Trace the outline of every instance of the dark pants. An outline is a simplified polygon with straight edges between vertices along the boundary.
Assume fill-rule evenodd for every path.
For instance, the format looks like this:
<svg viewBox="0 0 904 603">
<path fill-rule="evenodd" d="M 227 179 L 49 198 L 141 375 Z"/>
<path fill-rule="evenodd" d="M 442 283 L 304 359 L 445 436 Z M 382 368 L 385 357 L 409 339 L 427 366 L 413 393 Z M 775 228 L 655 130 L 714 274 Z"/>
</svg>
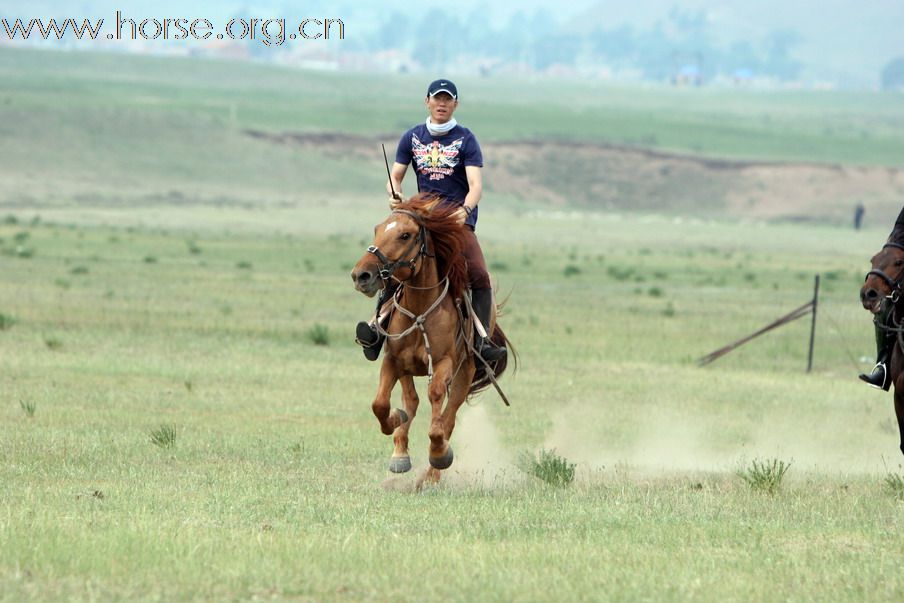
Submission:
<svg viewBox="0 0 904 603">
<path fill-rule="evenodd" d="M 479 242 L 472 228 L 468 226 L 465 241 L 465 246 L 463 250 L 468 265 L 469 275 L 469 280 L 471 289 L 486 289 L 491 288 L 491 283 L 486 264 Z"/>
</svg>

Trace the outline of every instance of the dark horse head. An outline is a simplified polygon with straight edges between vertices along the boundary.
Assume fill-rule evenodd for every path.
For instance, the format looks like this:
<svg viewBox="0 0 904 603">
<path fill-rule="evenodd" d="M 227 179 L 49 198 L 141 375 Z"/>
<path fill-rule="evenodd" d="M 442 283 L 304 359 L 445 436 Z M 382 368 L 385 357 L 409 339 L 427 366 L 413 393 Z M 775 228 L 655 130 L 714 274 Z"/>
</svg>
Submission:
<svg viewBox="0 0 904 603">
<path fill-rule="evenodd" d="M 867 273 L 865 281 L 860 290 L 860 297 L 863 307 L 874 314 L 879 313 L 883 299 L 888 298 L 895 302 L 901 294 L 902 280 L 904 280 L 904 245 L 890 241 L 883 246 L 882 250 L 871 258 L 871 270 Z"/>
</svg>

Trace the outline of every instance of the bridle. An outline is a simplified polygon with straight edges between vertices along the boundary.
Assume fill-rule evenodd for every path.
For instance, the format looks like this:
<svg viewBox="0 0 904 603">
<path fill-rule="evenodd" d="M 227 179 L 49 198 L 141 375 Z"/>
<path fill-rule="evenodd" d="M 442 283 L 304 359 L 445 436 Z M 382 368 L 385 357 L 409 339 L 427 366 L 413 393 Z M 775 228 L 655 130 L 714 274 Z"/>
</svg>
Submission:
<svg viewBox="0 0 904 603">
<path fill-rule="evenodd" d="M 427 249 L 427 236 L 426 227 L 420 216 L 410 211 L 398 209 L 391 212 L 391 214 L 404 214 L 415 220 L 419 227 L 418 234 L 396 261 L 390 261 L 376 245 L 369 246 L 366 251 L 374 255 L 380 261 L 379 274 L 380 278 L 384 281 L 394 277 L 394 272 L 398 269 L 404 267 L 409 268 L 413 275 L 416 267 L 416 263 L 422 256 L 429 256 Z M 420 247 L 413 257 L 409 259 L 402 259 L 410 254 L 419 243 Z"/>
<path fill-rule="evenodd" d="M 886 283 L 890 289 L 890 294 L 886 297 L 896 304 L 901 297 L 902 285 L 904 282 L 904 270 L 899 274 L 897 280 L 891 277 L 883 271 L 878 269 L 871 269 L 866 275 L 865 280 L 868 280 L 870 276 L 876 276 Z M 904 251 L 904 245 L 891 242 L 885 244 L 882 249 L 891 248 L 895 248 Z"/>
</svg>

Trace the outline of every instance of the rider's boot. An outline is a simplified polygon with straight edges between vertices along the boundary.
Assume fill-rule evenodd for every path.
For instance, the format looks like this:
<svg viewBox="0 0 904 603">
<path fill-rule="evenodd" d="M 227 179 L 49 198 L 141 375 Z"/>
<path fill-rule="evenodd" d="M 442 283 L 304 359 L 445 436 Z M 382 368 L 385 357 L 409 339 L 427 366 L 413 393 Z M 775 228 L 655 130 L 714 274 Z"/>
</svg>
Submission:
<svg viewBox="0 0 904 603">
<path fill-rule="evenodd" d="M 370 323 L 362 321 L 356 325 L 356 336 L 355 341 L 363 347 L 363 353 L 366 359 L 370 361 L 375 361 L 379 356 L 385 337 L 379 334 L 374 323 Z"/>
<path fill-rule="evenodd" d="M 877 362 L 870 374 L 860 374 L 859 378 L 874 387 L 888 391 L 891 385 L 891 379 L 888 366 L 894 345 L 896 334 L 883 327 L 887 325 L 890 311 L 884 308 L 874 317 L 877 352 Z"/>
<path fill-rule="evenodd" d="M 472 289 L 472 304 L 475 312 L 478 318 L 486 330 L 489 331 L 490 320 L 493 306 L 492 289 L 488 288 Z M 486 362 L 491 363 L 495 362 L 503 358 L 507 355 L 507 349 L 503 346 L 496 346 L 493 342 L 477 333 L 475 341 L 475 347 L 480 355 Z"/>
<path fill-rule="evenodd" d="M 378 319 L 387 320 L 389 313 L 383 316 L 380 315 L 384 302 L 391 297 L 395 290 L 395 286 L 382 289 L 378 298 L 376 313 L 373 321 L 369 323 L 362 321 L 357 324 L 355 341 L 363 347 L 363 353 L 366 359 L 370 361 L 375 361 L 379 356 L 385 337 L 379 333 L 375 326 Z M 383 324 L 384 331 L 387 325 Z"/>
</svg>

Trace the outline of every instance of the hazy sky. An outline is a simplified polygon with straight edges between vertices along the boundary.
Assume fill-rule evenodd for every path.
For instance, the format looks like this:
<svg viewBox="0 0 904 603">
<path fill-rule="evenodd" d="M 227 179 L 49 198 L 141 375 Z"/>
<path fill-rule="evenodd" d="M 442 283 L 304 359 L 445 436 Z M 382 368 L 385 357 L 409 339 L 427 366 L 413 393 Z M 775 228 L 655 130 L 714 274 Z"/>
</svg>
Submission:
<svg viewBox="0 0 904 603">
<path fill-rule="evenodd" d="M 107 1 L 103 0 L 34 0 L 28 3 L 0 0 L 0 17 L 45 17 L 103 18 L 112 22 L 116 9 L 121 9 L 129 18 L 206 18 L 220 26 L 234 15 L 263 18 L 341 18 L 345 24 L 347 38 L 369 35 L 391 15 L 396 12 L 406 15 L 410 22 L 419 22 L 430 9 L 456 10 L 464 20 L 483 10 L 492 28 L 500 29 L 510 17 L 520 11 L 532 13 L 543 8 L 558 25 L 568 30 L 612 29 L 623 24 L 637 29 L 649 29 L 657 22 L 667 22 L 670 11 L 676 7 L 685 12 L 702 11 L 713 38 L 726 45 L 738 40 L 759 41 L 776 29 L 792 30 L 799 36 L 792 55 L 805 65 L 805 73 L 812 79 L 823 77 L 865 85 L 874 85 L 883 66 L 896 56 L 904 56 L 904 0 L 631 0 L 574 0 L 553 5 L 547 0 L 458 0 L 454 3 L 423 0 L 389 0 L 368 4 L 355 0 L 229 0 L 225 1 L 199 0 L 190 4 L 176 0 Z M 399 31 L 399 37 L 417 36 L 420 31 Z M 449 45 L 454 50 L 454 38 Z"/>
</svg>

